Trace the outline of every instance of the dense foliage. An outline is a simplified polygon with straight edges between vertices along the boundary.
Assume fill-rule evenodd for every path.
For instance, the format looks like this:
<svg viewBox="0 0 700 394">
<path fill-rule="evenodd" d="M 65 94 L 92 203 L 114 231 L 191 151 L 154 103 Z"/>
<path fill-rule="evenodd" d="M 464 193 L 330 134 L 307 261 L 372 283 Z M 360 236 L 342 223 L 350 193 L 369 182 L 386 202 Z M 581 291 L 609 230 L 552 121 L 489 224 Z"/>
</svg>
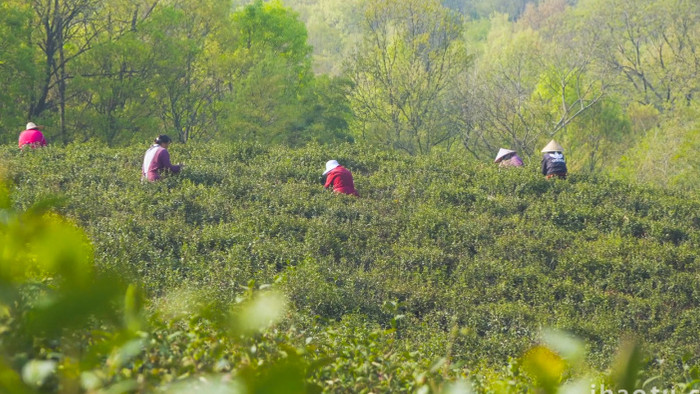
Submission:
<svg viewBox="0 0 700 394">
<path fill-rule="evenodd" d="M 295 13 L 278 2 L 257 2 L 235 9 L 229 0 L 213 0 L 194 3 L 185 1 L 125 1 L 107 3 L 90 0 L 69 0 L 53 2 L 10 0 L 0 4 L 0 79 L 6 87 L 0 95 L 0 142 L 16 140 L 14 130 L 28 118 L 44 126 L 50 141 L 63 143 L 93 139 L 116 145 L 139 141 L 159 130 L 167 130 L 181 141 L 193 139 L 204 141 L 214 138 L 275 140 L 293 145 L 312 140 L 349 139 L 342 129 L 345 114 L 342 105 L 327 99 L 337 94 L 332 89 L 341 82 L 314 77 L 311 68 L 311 48 L 307 43 L 306 28 Z"/>
<path fill-rule="evenodd" d="M 698 378 L 699 273 L 700 203 L 696 195 L 635 186 L 602 178 L 573 175 L 568 181 L 546 181 L 537 172 L 537 165 L 506 171 L 442 151 L 419 157 L 377 150 L 363 145 L 343 145 L 331 150 L 317 145 L 296 149 L 248 144 L 175 145 L 170 149 L 174 160 L 187 163 L 183 173 L 152 185 L 139 182 L 139 169 L 144 147 L 106 148 L 91 143 L 19 152 L 15 147 L 2 147 L 0 158 L 13 192 L 2 200 L 2 237 L 24 236 L 14 243 L 3 242 L 2 268 L 14 267 L 11 276 L 3 275 L 2 367 L 24 371 L 25 381 L 68 392 L 79 386 L 95 389 L 120 384 L 114 390 L 146 390 L 161 386 L 186 392 L 190 384 L 248 387 L 249 392 L 271 392 L 277 383 L 289 391 L 327 390 L 360 391 L 440 390 L 444 383 L 464 378 L 480 390 L 521 392 L 537 386 L 554 393 L 562 382 L 604 382 L 621 338 L 634 337 L 643 344 L 644 356 L 633 346 L 619 356 L 632 386 L 640 387 L 647 377 L 660 376 L 652 383 L 659 387 L 680 386 Z M 333 156 L 353 171 L 360 199 L 324 191 L 317 179 L 326 159 Z M 43 262 L 43 248 L 84 250 L 55 263 Z M 568 331 L 586 344 L 557 347 L 562 335 L 543 334 L 543 327 Z M 64 296 L 87 300 L 78 311 L 67 311 Z M 86 250 L 78 231 L 73 226 L 83 227 L 93 246 Z M 26 244 L 38 247 L 14 254 Z M 637 362 L 645 371 L 637 377 Z"/>
<path fill-rule="evenodd" d="M 315 392 L 476 391 L 493 392 L 589 392 L 592 383 L 620 389 L 670 387 L 686 393 L 700 385 L 700 348 L 694 335 L 700 322 L 700 201 L 696 192 L 700 125 L 700 7 L 693 0 L 205 0 L 3 0 L 0 5 L 0 149 L 0 392 L 121 392 Z M 145 142 L 163 132 L 175 137 L 173 159 L 188 164 L 181 175 L 146 185 L 138 179 Z M 537 173 L 538 149 L 554 137 L 566 147 L 570 180 L 548 182 Z M 317 183 L 324 162 L 333 157 L 352 170 L 361 198 L 333 195 Z M 14 146 L 21 127 L 29 120 L 40 124 L 50 143 L 47 149 L 18 151 Z M 499 147 L 516 148 L 528 166 L 506 172 L 489 164 Z"/>
<path fill-rule="evenodd" d="M 164 132 L 177 135 L 179 141 L 245 140 L 299 146 L 312 142 L 361 141 L 389 149 L 424 155 L 433 149 L 461 151 L 480 159 L 492 158 L 500 146 L 518 150 L 522 156 L 533 156 L 554 136 L 567 150 L 573 170 L 592 174 L 607 173 L 628 180 L 682 188 L 695 187 L 697 161 L 693 152 L 699 124 L 700 10 L 695 0 L 435 0 L 423 1 L 371 0 L 208 0 L 195 3 L 179 0 L 60 0 L 54 1 L 4 0 L 0 12 L 0 143 L 13 142 L 27 120 L 42 125 L 51 143 L 98 140 L 113 146 L 124 146 Z"/>
</svg>

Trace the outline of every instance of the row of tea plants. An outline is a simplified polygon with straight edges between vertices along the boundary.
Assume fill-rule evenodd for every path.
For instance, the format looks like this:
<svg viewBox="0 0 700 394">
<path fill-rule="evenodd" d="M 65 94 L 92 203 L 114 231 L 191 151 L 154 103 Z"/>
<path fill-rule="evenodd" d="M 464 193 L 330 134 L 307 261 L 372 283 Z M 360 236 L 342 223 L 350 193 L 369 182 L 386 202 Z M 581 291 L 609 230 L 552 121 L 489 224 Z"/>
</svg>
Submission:
<svg viewBox="0 0 700 394">
<path fill-rule="evenodd" d="M 589 392 L 600 385 L 625 389 L 660 387 L 686 392 L 698 387 L 700 346 L 696 335 L 700 320 L 700 200 L 695 192 L 668 191 L 573 174 L 568 181 L 547 181 L 538 174 L 537 162 L 520 169 L 502 170 L 446 151 L 416 158 L 355 144 L 335 147 L 312 145 L 301 148 L 221 143 L 171 146 L 171 157 L 186 164 L 182 173 L 154 184 L 140 182 L 140 164 L 145 147 L 111 148 L 89 143 L 19 152 L 13 147 L 0 147 L 0 172 L 5 180 L 0 201 L 0 341 L 0 389 L 10 392 L 259 392 L 529 392 Z M 361 198 L 332 194 L 317 182 L 327 159 L 336 159 L 353 172 Z"/>
</svg>

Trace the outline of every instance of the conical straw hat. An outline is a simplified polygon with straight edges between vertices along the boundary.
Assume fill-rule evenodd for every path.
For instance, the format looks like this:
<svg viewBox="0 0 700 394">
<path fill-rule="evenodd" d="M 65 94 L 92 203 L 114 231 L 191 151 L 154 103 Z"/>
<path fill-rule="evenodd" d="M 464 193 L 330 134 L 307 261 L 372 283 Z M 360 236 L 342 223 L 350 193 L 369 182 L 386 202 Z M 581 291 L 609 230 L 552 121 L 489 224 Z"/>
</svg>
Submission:
<svg viewBox="0 0 700 394">
<path fill-rule="evenodd" d="M 542 153 L 551 152 L 562 152 L 564 151 L 563 147 L 554 140 L 551 140 L 541 151 Z"/>
<path fill-rule="evenodd" d="M 502 148 L 500 148 L 498 153 L 494 161 L 496 163 L 500 162 L 504 156 L 505 156 L 511 153 L 515 153 L 516 151 L 508 149 Z"/>
</svg>

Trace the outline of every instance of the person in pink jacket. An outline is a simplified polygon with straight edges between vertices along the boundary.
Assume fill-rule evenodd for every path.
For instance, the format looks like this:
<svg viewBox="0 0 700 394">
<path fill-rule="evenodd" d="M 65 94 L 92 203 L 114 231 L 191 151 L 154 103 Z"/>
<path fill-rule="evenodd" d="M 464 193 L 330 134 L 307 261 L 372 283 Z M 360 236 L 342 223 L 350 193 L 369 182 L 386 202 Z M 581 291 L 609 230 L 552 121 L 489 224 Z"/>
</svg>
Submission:
<svg viewBox="0 0 700 394">
<path fill-rule="evenodd" d="M 42 132 L 40 131 L 38 126 L 32 122 L 28 122 L 26 126 L 25 130 L 20 133 L 18 144 L 20 149 L 23 149 L 28 146 L 32 148 L 46 146 L 47 144 L 46 140 Z"/>
<path fill-rule="evenodd" d="M 499 163 L 499 167 L 522 167 L 524 164 L 521 159 L 514 150 L 506 149 L 501 147 L 494 161 L 495 163 Z"/>
<path fill-rule="evenodd" d="M 142 180 L 155 181 L 161 178 L 162 173 L 168 171 L 174 173 L 179 173 L 182 167 L 181 164 L 175 165 L 171 164 L 169 153 L 167 149 L 171 142 L 171 138 L 166 135 L 160 135 L 154 140 L 154 144 L 146 151 L 144 158 L 142 169 Z"/>
<path fill-rule="evenodd" d="M 335 160 L 331 160 L 326 163 L 326 169 L 321 178 L 325 177 L 324 187 L 327 188 L 332 187 L 334 192 L 359 196 L 358 192 L 354 189 L 354 183 L 352 175 L 350 171 L 343 167 Z"/>
</svg>

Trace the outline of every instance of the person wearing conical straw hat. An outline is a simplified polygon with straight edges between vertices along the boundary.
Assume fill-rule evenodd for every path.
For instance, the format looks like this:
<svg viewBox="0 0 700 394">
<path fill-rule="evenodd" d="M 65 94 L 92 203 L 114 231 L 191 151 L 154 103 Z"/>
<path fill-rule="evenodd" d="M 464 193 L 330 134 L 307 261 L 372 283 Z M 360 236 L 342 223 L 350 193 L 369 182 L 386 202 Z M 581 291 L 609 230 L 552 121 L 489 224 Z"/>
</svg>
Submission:
<svg viewBox="0 0 700 394">
<path fill-rule="evenodd" d="M 499 167 L 521 167 L 524 165 L 521 159 L 517 154 L 515 150 L 506 149 L 504 148 L 500 148 L 498 153 L 493 163 L 499 163 Z"/>
<path fill-rule="evenodd" d="M 565 159 L 563 153 L 563 147 L 552 139 L 542 150 L 543 155 L 542 164 L 542 174 L 548 179 L 557 178 L 562 179 L 566 179 L 567 175 L 567 168 Z"/>
<path fill-rule="evenodd" d="M 39 126 L 32 122 L 28 122 L 26 126 L 24 131 L 20 132 L 18 143 L 20 149 L 23 149 L 28 146 L 34 148 L 47 145 L 47 142 L 43 134 L 40 130 Z"/>
</svg>

